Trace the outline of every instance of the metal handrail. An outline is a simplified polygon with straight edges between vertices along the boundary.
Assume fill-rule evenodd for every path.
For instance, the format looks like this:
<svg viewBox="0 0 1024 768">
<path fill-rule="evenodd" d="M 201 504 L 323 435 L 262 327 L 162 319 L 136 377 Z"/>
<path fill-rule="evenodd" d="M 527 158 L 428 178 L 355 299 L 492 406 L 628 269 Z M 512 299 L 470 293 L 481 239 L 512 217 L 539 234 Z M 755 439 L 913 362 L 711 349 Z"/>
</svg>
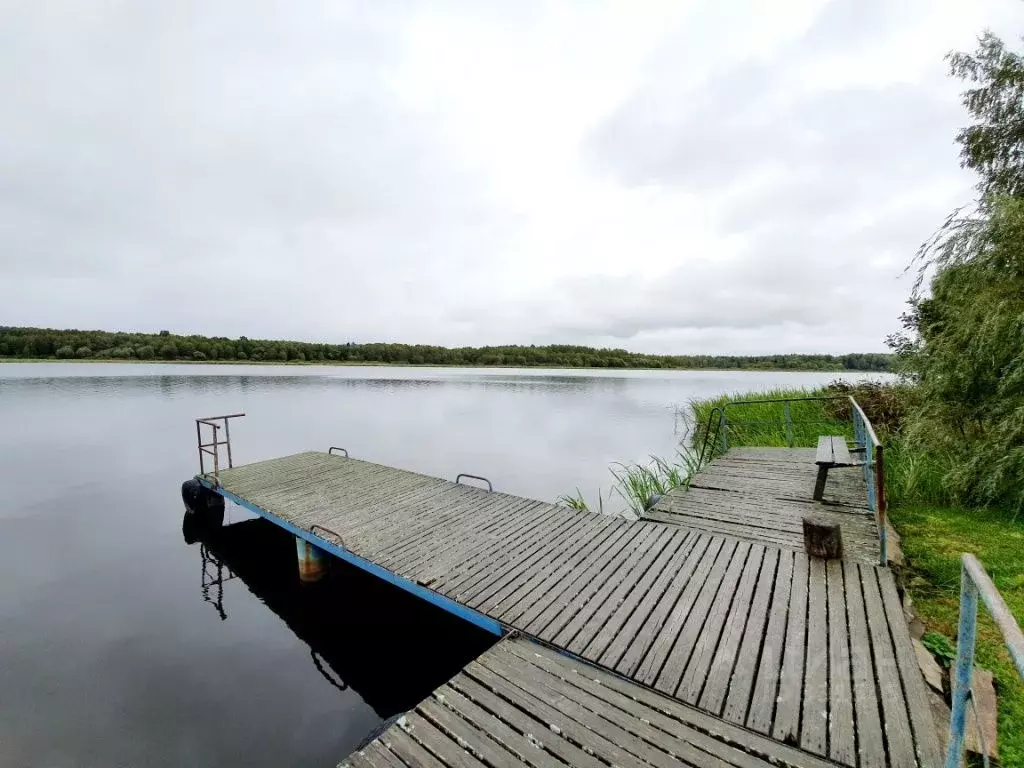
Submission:
<svg viewBox="0 0 1024 768">
<path fill-rule="evenodd" d="M 721 431 L 723 412 L 722 408 L 715 406 L 710 412 L 702 446 L 697 465 L 698 469 L 702 467 L 709 442 L 711 434 L 712 424 L 714 423 L 716 427 L 715 439 L 711 441 L 712 449 L 712 454 L 714 449 L 713 446 L 718 439 Z M 715 422 L 715 414 L 718 413 L 718 420 Z"/>
<path fill-rule="evenodd" d="M 228 464 L 228 468 L 233 468 L 233 463 L 230 440 L 229 419 L 243 417 L 246 413 L 236 413 L 222 416 L 206 417 L 196 419 L 197 441 L 200 465 L 200 474 L 205 476 L 207 473 L 205 469 L 205 455 L 211 455 L 213 460 L 213 476 L 215 484 L 219 486 L 219 471 L 220 467 L 219 454 L 220 446 L 226 446 Z M 202 429 L 203 425 L 211 427 L 212 439 L 208 443 L 203 443 Z M 219 440 L 219 431 L 223 426 L 225 439 Z M 223 421 L 223 425 L 216 423 Z"/>
<path fill-rule="evenodd" d="M 974 555 L 965 552 L 962 556 L 960 609 L 957 643 L 957 653 L 953 683 L 952 702 L 948 747 L 945 762 L 945 768 L 959 768 L 963 751 L 966 727 L 967 707 L 971 700 L 971 690 L 974 662 L 978 601 L 979 595 L 1001 633 L 1019 676 L 1024 680 L 1024 635 L 1005 602 L 981 564 Z M 975 722 L 980 727 L 980 719 L 976 717 Z"/>
<path fill-rule="evenodd" d="M 783 403 L 788 447 L 793 447 L 794 437 L 790 403 L 795 402 L 847 400 L 850 404 L 854 435 L 855 451 L 865 456 L 861 466 L 867 489 L 868 508 L 876 514 L 876 524 L 878 531 L 880 550 L 880 563 L 885 566 L 888 562 L 887 543 L 887 503 L 884 472 L 884 448 L 862 408 L 852 395 L 836 395 L 832 396 L 816 396 L 728 401 L 721 406 L 718 432 L 722 454 L 728 450 L 728 407 Z M 758 422 L 734 422 L 734 424 L 772 424 L 776 421 Z M 711 420 L 714 410 L 709 417 L 709 433 Z"/>
<path fill-rule="evenodd" d="M 334 446 L 330 446 L 328 453 L 332 455 L 335 450 L 339 451 L 343 453 L 345 458 L 349 458 L 349 452 L 344 448 Z"/>
<path fill-rule="evenodd" d="M 344 549 L 348 549 L 342 536 L 335 531 L 320 524 L 312 524 L 309 529 L 310 533 L 315 533 L 315 529 L 319 529 L 337 538 L 341 543 L 341 545 Z"/>
<path fill-rule="evenodd" d="M 493 488 L 492 484 L 490 480 L 484 477 L 476 475 L 465 473 L 460 473 L 457 477 L 455 482 L 459 484 L 462 478 L 468 478 L 478 480 L 486 483 L 488 487 L 488 492 L 493 492 Z"/>
</svg>

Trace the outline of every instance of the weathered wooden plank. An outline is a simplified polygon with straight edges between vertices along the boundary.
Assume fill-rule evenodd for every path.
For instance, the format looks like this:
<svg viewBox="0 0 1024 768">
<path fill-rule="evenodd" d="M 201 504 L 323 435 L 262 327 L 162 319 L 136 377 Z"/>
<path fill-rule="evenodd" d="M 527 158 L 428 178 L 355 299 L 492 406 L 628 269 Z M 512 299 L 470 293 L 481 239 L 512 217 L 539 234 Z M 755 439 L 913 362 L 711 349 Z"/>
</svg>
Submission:
<svg viewBox="0 0 1024 768">
<path fill-rule="evenodd" d="M 687 534 L 663 549 L 642 579 L 638 581 L 635 588 L 594 636 L 584 655 L 599 661 L 609 668 L 616 668 L 628 675 L 639 664 L 647 649 L 657 636 L 674 603 L 677 590 L 682 588 L 707 545 L 708 540 Z M 669 591 L 672 584 L 678 587 Z"/>
<path fill-rule="evenodd" d="M 858 565 L 862 588 L 874 661 L 876 682 L 884 719 L 882 727 L 888 747 L 890 765 L 894 768 L 914 767 L 917 763 L 912 732 L 908 717 L 898 668 L 874 568 Z"/>
<path fill-rule="evenodd" d="M 426 749 L 421 744 L 406 733 L 401 727 L 394 725 L 383 733 L 378 739 L 390 750 L 399 756 L 401 760 L 411 768 L 445 768 L 445 764 Z"/>
<path fill-rule="evenodd" d="M 494 606 L 495 614 L 507 623 L 522 626 L 519 621 L 525 612 L 535 605 L 544 606 L 549 605 L 552 597 L 560 594 L 560 586 L 572 578 L 572 574 L 582 569 L 587 561 L 602 557 L 608 546 L 621 539 L 623 532 L 633 526 L 626 521 L 611 519 L 607 525 L 596 527 L 592 534 L 582 539 L 562 557 L 555 560 L 549 568 L 540 569 L 524 580 L 518 588 Z"/>
<path fill-rule="evenodd" d="M 615 521 L 611 517 L 598 520 L 583 519 L 580 524 L 562 539 L 553 542 L 553 546 L 538 550 L 533 556 L 517 564 L 505 575 L 475 593 L 467 594 L 465 598 L 467 604 L 483 612 L 488 613 L 501 607 L 504 602 L 515 595 L 522 594 L 521 589 L 533 584 L 547 576 L 561 558 L 587 545 L 589 541 Z"/>
<path fill-rule="evenodd" d="M 715 564 L 734 550 L 735 542 L 723 538 L 702 536 L 695 544 L 693 552 L 695 560 L 687 559 L 680 570 L 682 578 L 674 585 L 677 596 L 670 605 L 670 611 L 659 629 L 652 627 L 646 631 L 654 635 L 653 643 L 648 639 L 648 647 L 642 657 L 632 656 L 616 666 L 624 673 L 648 685 L 654 684 L 680 633 L 693 608 L 697 598 Z M 636 671 L 626 672 L 628 668 Z"/>
<path fill-rule="evenodd" d="M 749 591 L 742 598 L 741 578 L 747 571 L 747 564 L 751 557 L 752 544 L 743 541 L 738 546 L 715 597 L 711 601 L 702 627 L 694 638 L 693 647 L 675 693 L 677 698 L 695 704 L 699 701 L 712 662 L 718 649 L 726 617 L 735 605 L 738 610 L 739 633 L 749 608 Z M 757 562 L 754 566 L 755 574 L 764 550 L 759 547 L 754 551 L 757 555 Z M 752 576 L 749 583 L 752 589 Z M 729 679 L 726 673 L 724 680 Z"/>
<path fill-rule="evenodd" d="M 541 536 L 559 536 L 561 530 L 575 521 L 575 515 L 565 515 L 561 509 L 553 508 L 539 511 L 537 515 L 524 520 L 521 528 L 513 530 L 486 543 L 464 559 L 457 569 L 447 568 L 439 572 L 434 578 L 434 588 L 449 594 L 454 594 L 463 589 L 469 588 L 481 578 L 491 573 L 493 568 L 509 563 L 511 557 L 529 547 Z"/>
<path fill-rule="evenodd" d="M 829 684 L 828 753 L 830 758 L 846 765 L 856 765 L 855 728 L 853 709 L 853 693 L 851 679 L 850 654 L 843 563 L 838 560 L 830 560 L 826 565 L 828 612 Z"/>
<path fill-rule="evenodd" d="M 636 539 L 642 528 L 634 525 L 629 525 L 614 531 L 606 540 L 602 547 L 571 573 L 561 579 L 557 590 L 553 588 L 543 601 L 539 600 L 512 620 L 526 631 L 536 635 L 561 611 L 570 605 L 572 601 L 594 590 L 593 584 L 604 566 L 612 564 L 617 568 L 627 555 L 628 548 Z"/>
<path fill-rule="evenodd" d="M 399 758 L 378 740 L 375 740 L 365 747 L 364 753 L 373 763 L 376 768 L 406 768 Z"/>
<path fill-rule="evenodd" d="M 560 676 L 551 674 L 545 669 L 499 646 L 493 653 L 487 655 L 483 663 L 494 671 L 545 701 L 557 702 L 558 710 L 644 763 L 661 768 L 678 768 L 676 757 L 689 757 L 704 768 L 729 768 L 729 764 L 712 754 L 695 749 L 685 742 L 669 738 L 641 718 L 632 716 L 611 706 L 605 696 L 596 696 L 567 682 Z M 619 764 L 614 754 L 595 749 L 600 756 Z"/>
<path fill-rule="evenodd" d="M 651 553 L 657 554 L 665 549 L 667 543 L 672 541 L 676 531 L 650 526 L 650 533 L 642 545 L 637 548 L 623 567 L 619 570 L 610 574 L 602 586 L 577 612 L 549 641 L 576 653 L 582 652 L 593 636 L 605 623 L 608 617 L 643 577 L 654 561 Z"/>
<path fill-rule="evenodd" d="M 800 741 L 801 747 L 816 754 L 827 754 L 829 670 L 826 567 L 825 561 L 819 558 L 809 558 L 809 569 L 807 639 L 807 648 L 805 662 Z"/>
<path fill-rule="evenodd" d="M 511 727 L 496 714 L 488 710 L 448 684 L 435 691 L 434 697 L 437 702 L 475 725 L 522 762 L 535 768 L 562 768 L 564 763 L 545 751 L 537 740 L 523 735 Z M 477 684 L 468 678 L 463 678 L 463 685 L 472 691 Z M 477 693 L 485 700 L 494 694 Z M 486 690 L 480 687 L 479 692 Z"/>
<path fill-rule="evenodd" d="M 538 530 L 534 537 L 499 551 L 486 568 L 455 587 L 443 587 L 447 593 L 456 595 L 459 600 L 466 603 L 475 598 L 485 599 L 507 584 L 526 568 L 530 567 L 565 545 L 566 539 L 576 536 L 582 531 L 590 529 L 590 522 L 581 514 L 569 514 L 556 528 Z"/>
<path fill-rule="evenodd" d="M 883 768 L 886 764 L 885 741 L 882 732 L 879 695 L 877 691 L 861 583 L 857 565 L 844 562 L 844 579 L 851 657 L 853 692 L 856 710 L 856 727 L 859 763 L 862 768 Z"/>
<path fill-rule="evenodd" d="M 768 611 L 768 618 L 764 638 L 761 644 L 756 676 L 749 705 L 746 709 L 747 726 L 760 733 L 769 734 L 773 726 L 778 686 L 784 654 L 786 633 L 788 622 L 795 554 L 790 552 L 778 552 L 779 561 Z M 731 706 L 727 706 L 726 715 L 733 713 L 733 722 L 742 723 L 741 717 L 745 706 L 742 699 L 735 699 Z"/>
<path fill-rule="evenodd" d="M 414 711 L 406 714 L 403 728 L 407 734 L 427 749 L 450 768 L 482 768 L 485 764 L 419 713 Z"/>
<path fill-rule="evenodd" d="M 748 556 L 739 585 L 723 627 L 717 650 L 706 673 L 706 682 L 699 698 L 701 708 L 717 713 L 721 711 L 730 685 L 734 668 L 740 663 L 739 650 L 749 619 L 755 622 L 762 621 L 770 589 L 764 589 L 764 599 L 760 607 L 754 597 L 754 591 L 763 567 L 769 567 L 774 570 L 777 554 L 775 550 L 770 551 L 761 546 L 753 545 Z M 760 609 L 760 617 L 755 613 Z"/>
<path fill-rule="evenodd" d="M 925 686 L 916 659 L 901 602 L 898 595 L 893 574 L 887 569 L 871 568 L 879 582 L 885 612 L 895 647 L 896 662 L 902 679 L 918 756 L 922 765 L 937 765 L 943 762 Z"/>
<path fill-rule="evenodd" d="M 674 695 L 712 604 L 724 579 L 731 577 L 734 572 L 737 579 L 741 568 L 733 568 L 734 556 L 740 550 L 745 557 L 747 543 L 726 540 L 689 612 L 654 683 L 654 687 Z"/>
<path fill-rule="evenodd" d="M 559 654 L 549 649 L 515 640 L 497 647 L 545 669 L 571 685 L 588 692 L 608 705 L 649 723 L 683 741 L 737 766 L 753 766 L 762 757 L 777 765 L 796 766 L 803 768 L 825 768 L 831 764 L 798 749 L 784 745 L 739 726 L 733 725 L 706 713 L 601 669 Z"/>
<path fill-rule="evenodd" d="M 544 748 L 571 765 L 583 768 L 606 768 L 606 764 L 578 747 L 566 738 L 560 738 L 561 732 L 555 735 L 550 726 L 565 719 L 561 716 L 541 720 L 531 707 L 529 716 L 517 703 L 521 701 L 520 697 L 498 678 L 475 662 L 471 662 L 462 673 L 448 683 L 461 693 L 498 716 L 505 722 L 531 740 L 539 740 Z M 577 739 L 575 743 L 587 743 L 590 739 Z"/>
<path fill-rule="evenodd" d="M 728 720 L 741 724 L 745 722 L 761 651 L 767 635 L 768 611 L 771 601 L 780 554 L 777 549 L 767 548 L 757 579 L 756 588 L 731 677 L 727 683 L 727 695 L 723 707 L 721 701 L 717 708 L 710 706 L 716 701 L 716 693 L 712 690 L 706 707 L 721 713 Z M 718 671 L 717 666 L 711 675 L 713 680 Z"/>
<path fill-rule="evenodd" d="M 775 718 L 772 734 L 774 738 L 789 744 L 800 744 L 800 718 L 806 642 L 807 605 L 809 564 L 806 556 L 797 554 L 794 558 L 793 574 L 781 672 L 779 678 L 779 691 L 777 696 Z"/>
<path fill-rule="evenodd" d="M 459 716 L 439 702 L 428 699 L 418 705 L 415 711 L 435 727 L 446 734 L 450 739 L 462 745 L 478 759 L 489 765 L 503 765 L 518 759 L 494 741 L 490 739 L 485 731 Z"/>
</svg>

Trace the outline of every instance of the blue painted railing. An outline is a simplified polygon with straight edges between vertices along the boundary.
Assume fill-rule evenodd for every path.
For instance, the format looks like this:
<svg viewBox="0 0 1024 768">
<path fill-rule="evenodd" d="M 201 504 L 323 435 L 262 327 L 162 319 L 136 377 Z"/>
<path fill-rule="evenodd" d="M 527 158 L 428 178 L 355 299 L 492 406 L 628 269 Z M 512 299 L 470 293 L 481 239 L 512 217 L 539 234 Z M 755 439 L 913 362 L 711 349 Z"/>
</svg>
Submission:
<svg viewBox="0 0 1024 768">
<path fill-rule="evenodd" d="M 1024 679 L 1024 635 L 995 586 L 976 557 L 965 553 L 962 557 L 960 610 L 957 644 L 957 656 L 953 674 L 952 708 L 947 752 L 945 763 L 945 768 L 958 768 L 962 758 L 966 728 L 967 708 L 971 698 L 971 687 L 973 671 L 979 596 L 988 610 L 1001 634 L 1019 675 Z M 980 727 L 979 717 L 976 721 Z"/>
</svg>

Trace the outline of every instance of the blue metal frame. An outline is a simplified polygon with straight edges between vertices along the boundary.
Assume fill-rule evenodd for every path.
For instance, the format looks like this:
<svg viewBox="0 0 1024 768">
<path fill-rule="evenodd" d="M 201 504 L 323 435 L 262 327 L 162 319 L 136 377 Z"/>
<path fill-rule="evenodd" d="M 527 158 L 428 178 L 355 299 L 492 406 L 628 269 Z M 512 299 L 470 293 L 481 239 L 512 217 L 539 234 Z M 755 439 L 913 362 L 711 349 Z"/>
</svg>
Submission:
<svg viewBox="0 0 1024 768">
<path fill-rule="evenodd" d="M 497 621 L 427 588 L 403 578 L 392 572 L 304 529 L 298 527 L 268 512 L 233 494 L 222 487 L 216 486 L 204 477 L 197 476 L 198 481 L 212 491 L 262 517 L 295 535 L 334 555 L 340 559 L 366 571 L 495 635 L 502 636 L 506 629 Z"/>
<path fill-rule="evenodd" d="M 967 707 L 970 702 L 973 670 L 979 596 L 985 605 L 1003 636 L 1004 641 L 1019 674 L 1024 680 L 1024 635 L 995 586 L 976 557 L 966 552 L 962 557 L 960 611 L 957 644 L 957 656 L 953 674 L 952 706 L 948 745 L 945 763 L 945 768 L 958 768 L 961 762 L 966 728 Z"/>
</svg>

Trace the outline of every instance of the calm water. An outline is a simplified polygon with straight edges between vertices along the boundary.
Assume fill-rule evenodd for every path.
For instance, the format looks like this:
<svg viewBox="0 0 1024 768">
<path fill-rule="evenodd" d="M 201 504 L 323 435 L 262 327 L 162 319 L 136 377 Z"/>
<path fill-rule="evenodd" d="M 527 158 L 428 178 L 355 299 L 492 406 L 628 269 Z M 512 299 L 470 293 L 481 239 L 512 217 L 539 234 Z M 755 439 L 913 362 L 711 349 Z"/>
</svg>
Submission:
<svg viewBox="0 0 1024 768">
<path fill-rule="evenodd" d="M 409 707 L 489 644 L 491 638 L 352 569 L 337 568 L 326 583 L 305 589 L 296 584 L 293 541 L 273 527 L 229 505 L 229 526 L 202 543 L 183 528 L 179 484 L 197 471 L 194 417 L 243 411 L 249 414 L 231 426 L 235 463 L 339 444 L 358 457 L 449 478 L 462 471 L 486 475 L 499 490 L 549 500 L 578 487 L 589 497 L 608 485 L 608 463 L 670 454 L 675 450 L 674 410 L 694 397 L 788 386 L 817 387 L 835 374 L 773 373 L 613 372 L 84 364 L 5 364 L 0 366 L 0 764 L 6 766 L 333 765 L 387 718 Z"/>
</svg>

